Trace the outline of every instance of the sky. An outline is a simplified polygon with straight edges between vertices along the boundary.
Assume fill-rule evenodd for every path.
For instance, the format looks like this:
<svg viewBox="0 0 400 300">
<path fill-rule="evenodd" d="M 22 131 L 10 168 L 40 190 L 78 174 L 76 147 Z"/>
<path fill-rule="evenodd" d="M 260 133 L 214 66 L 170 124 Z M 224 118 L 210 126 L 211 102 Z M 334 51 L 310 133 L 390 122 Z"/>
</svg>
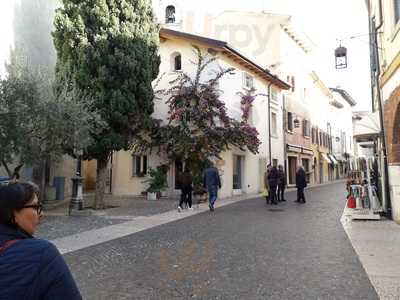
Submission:
<svg viewBox="0 0 400 300">
<path fill-rule="evenodd" d="M 314 53 L 316 70 L 327 86 L 332 87 L 340 87 L 347 90 L 358 104 L 355 110 L 367 110 L 371 107 L 368 32 L 368 18 L 364 0 L 249 0 L 245 1 L 231 0 L 184 0 L 185 9 L 193 11 L 198 15 L 215 15 L 225 10 L 262 11 L 273 13 L 293 15 L 293 19 L 300 28 L 315 44 Z M 9 49 L 13 42 L 12 32 L 13 10 L 14 3 L 19 0 L 0 0 L 0 34 L 1 38 L 0 51 L 0 74 L 4 76 L 4 63 L 9 55 Z M 348 69 L 335 70 L 334 51 L 339 45 L 338 39 L 344 39 L 341 44 L 348 49 Z M 353 36 L 360 36 L 356 38 L 348 39 Z M 164 0 L 152 0 L 156 2 Z"/>
<path fill-rule="evenodd" d="M 1 39 L 0 44 L 0 75 L 3 76 L 5 71 L 4 66 L 5 61 L 9 58 L 9 52 L 11 45 L 13 42 L 12 26 L 13 18 L 13 14 L 14 0 L 0 0 L 0 35 Z"/>
<path fill-rule="evenodd" d="M 184 10 L 195 12 L 196 16 L 205 15 L 216 15 L 227 10 L 249 11 L 291 15 L 297 30 L 303 31 L 312 41 L 314 45 L 313 51 L 315 71 L 328 87 L 339 87 L 345 89 L 358 103 L 354 110 L 369 110 L 371 105 L 370 75 L 368 21 L 367 9 L 364 0 L 249 0 L 245 1 L 233 0 L 201 0 L 201 7 L 198 0 L 176 0 L 175 2 L 184 3 Z M 335 63 L 334 51 L 339 45 L 339 39 L 343 39 L 342 44 L 348 49 L 348 69 L 336 70 Z M 152 0 L 157 3 L 165 0 Z M 357 35 L 357 38 L 349 38 Z"/>
</svg>

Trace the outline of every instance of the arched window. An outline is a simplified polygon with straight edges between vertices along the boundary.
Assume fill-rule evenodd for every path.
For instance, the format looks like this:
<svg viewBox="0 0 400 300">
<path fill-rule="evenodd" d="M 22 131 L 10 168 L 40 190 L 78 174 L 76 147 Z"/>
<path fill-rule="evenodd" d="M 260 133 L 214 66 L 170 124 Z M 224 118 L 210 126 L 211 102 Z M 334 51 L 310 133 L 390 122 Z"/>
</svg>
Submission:
<svg viewBox="0 0 400 300">
<path fill-rule="evenodd" d="M 182 58 L 180 53 L 178 52 L 176 52 L 171 55 L 171 67 L 172 71 L 181 71 L 182 69 Z"/>
<path fill-rule="evenodd" d="M 175 23 L 175 12 L 176 14 L 175 7 L 172 5 L 170 5 L 166 7 L 166 21 L 167 25 L 169 23 Z"/>
</svg>

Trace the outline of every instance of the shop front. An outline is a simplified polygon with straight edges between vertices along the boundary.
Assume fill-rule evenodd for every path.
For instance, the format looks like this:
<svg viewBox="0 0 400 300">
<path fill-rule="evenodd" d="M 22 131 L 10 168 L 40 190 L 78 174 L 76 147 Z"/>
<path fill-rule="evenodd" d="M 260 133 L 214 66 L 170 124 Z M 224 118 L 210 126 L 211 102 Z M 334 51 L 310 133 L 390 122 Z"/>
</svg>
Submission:
<svg viewBox="0 0 400 300">
<path fill-rule="evenodd" d="M 297 182 L 295 182 L 297 167 L 302 165 L 307 175 L 307 182 L 312 182 L 313 170 L 313 150 L 309 148 L 303 146 L 287 144 L 287 153 L 288 159 L 287 157 L 288 169 L 287 167 L 288 172 L 287 177 L 288 175 L 288 184 L 293 186 Z"/>
</svg>

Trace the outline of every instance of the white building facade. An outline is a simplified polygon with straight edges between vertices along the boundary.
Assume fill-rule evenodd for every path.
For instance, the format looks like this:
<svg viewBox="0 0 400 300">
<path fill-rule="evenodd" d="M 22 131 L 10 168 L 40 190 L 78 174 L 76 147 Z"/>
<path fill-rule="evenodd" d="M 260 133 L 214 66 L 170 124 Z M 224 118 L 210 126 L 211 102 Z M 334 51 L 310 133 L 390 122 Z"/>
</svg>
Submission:
<svg viewBox="0 0 400 300">
<path fill-rule="evenodd" d="M 265 70 L 230 47 L 227 43 L 181 32 L 162 28 L 160 36 L 161 41 L 160 48 L 161 63 L 157 89 L 169 89 L 170 81 L 175 79 L 182 71 L 194 77 L 197 66 L 191 62 L 198 60 L 193 49 L 193 45 L 199 47 L 203 53 L 217 59 L 204 70 L 205 77 L 200 80 L 207 80 L 207 76 L 211 76 L 221 68 L 225 69 L 233 67 L 235 71 L 219 80 L 219 88 L 221 92 L 221 99 L 225 104 L 229 116 L 239 120 L 242 116 L 239 91 L 243 93 L 254 87 L 256 94 L 264 94 L 257 97 L 253 104 L 249 121 L 258 131 L 261 143 L 258 154 L 234 148 L 221 154 L 221 159 L 215 161 L 220 173 L 222 181 L 221 197 L 225 197 L 245 193 L 257 193 L 263 189 L 263 176 L 266 169 L 266 165 L 270 160 L 283 161 L 282 149 L 283 141 L 281 105 L 283 89 L 288 89 L 289 85 Z M 169 162 L 166 155 L 153 153 L 138 154 L 122 151 L 114 154 L 112 167 L 113 195 L 138 195 L 146 190 L 145 175 L 139 176 L 134 172 L 139 169 L 145 173 L 148 167 L 155 167 L 163 163 L 170 163 L 170 169 L 168 175 L 168 195 L 174 195 L 180 193 L 176 179 L 182 170 L 184 162 L 178 160 Z M 167 122 L 168 115 L 168 106 L 165 97 L 155 102 L 155 110 L 153 117 Z M 269 132 L 268 103 L 270 103 L 271 117 L 271 142 L 270 144 Z M 176 64 L 176 57 L 180 57 L 180 64 Z M 271 89 L 270 100 L 268 96 L 269 89 Z M 138 168 L 138 164 L 143 165 Z"/>
</svg>

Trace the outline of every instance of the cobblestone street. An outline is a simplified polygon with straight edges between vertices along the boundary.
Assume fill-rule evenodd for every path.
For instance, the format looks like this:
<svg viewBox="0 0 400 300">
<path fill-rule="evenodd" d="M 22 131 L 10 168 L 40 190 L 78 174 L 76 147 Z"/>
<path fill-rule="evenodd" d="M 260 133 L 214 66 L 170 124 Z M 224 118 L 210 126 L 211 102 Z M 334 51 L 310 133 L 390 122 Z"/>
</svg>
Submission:
<svg viewBox="0 0 400 300">
<path fill-rule="evenodd" d="M 260 198 L 239 201 L 216 209 L 214 213 L 199 211 L 185 218 L 132 234 L 67 253 L 65 257 L 86 299 L 187 299 L 191 298 L 206 299 L 379 299 L 343 229 L 340 220 L 344 205 L 343 183 L 313 188 L 306 191 L 307 205 L 293 203 L 295 192 L 287 193 L 287 202 L 276 207 L 266 206 L 264 200 Z M 122 222 L 122 219 L 114 219 L 109 222 Z M 183 215 L 171 211 L 171 215 Z"/>
<path fill-rule="evenodd" d="M 95 211 L 89 208 L 85 209 L 80 213 L 73 210 L 71 216 L 67 215 L 68 210 L 67 203 L 61 206 L 46 212 L 38 229 L 36 236 L 39 238 L 49 239 L 50 240 L 67 236 L 112 225 L 119 224 L 132 220 L 136 217 L 156 215 L 162 213 L 175 209 L 177 204 L 178 199 L 162 198 L 158 201 L 148 201 L 142 197 L 115 197 L 107 199 L 107 206 L 112 207 L 102 211 Z M 85 206 L 90 207 L 92 200 L 90 197 Z"/>
</svg>

